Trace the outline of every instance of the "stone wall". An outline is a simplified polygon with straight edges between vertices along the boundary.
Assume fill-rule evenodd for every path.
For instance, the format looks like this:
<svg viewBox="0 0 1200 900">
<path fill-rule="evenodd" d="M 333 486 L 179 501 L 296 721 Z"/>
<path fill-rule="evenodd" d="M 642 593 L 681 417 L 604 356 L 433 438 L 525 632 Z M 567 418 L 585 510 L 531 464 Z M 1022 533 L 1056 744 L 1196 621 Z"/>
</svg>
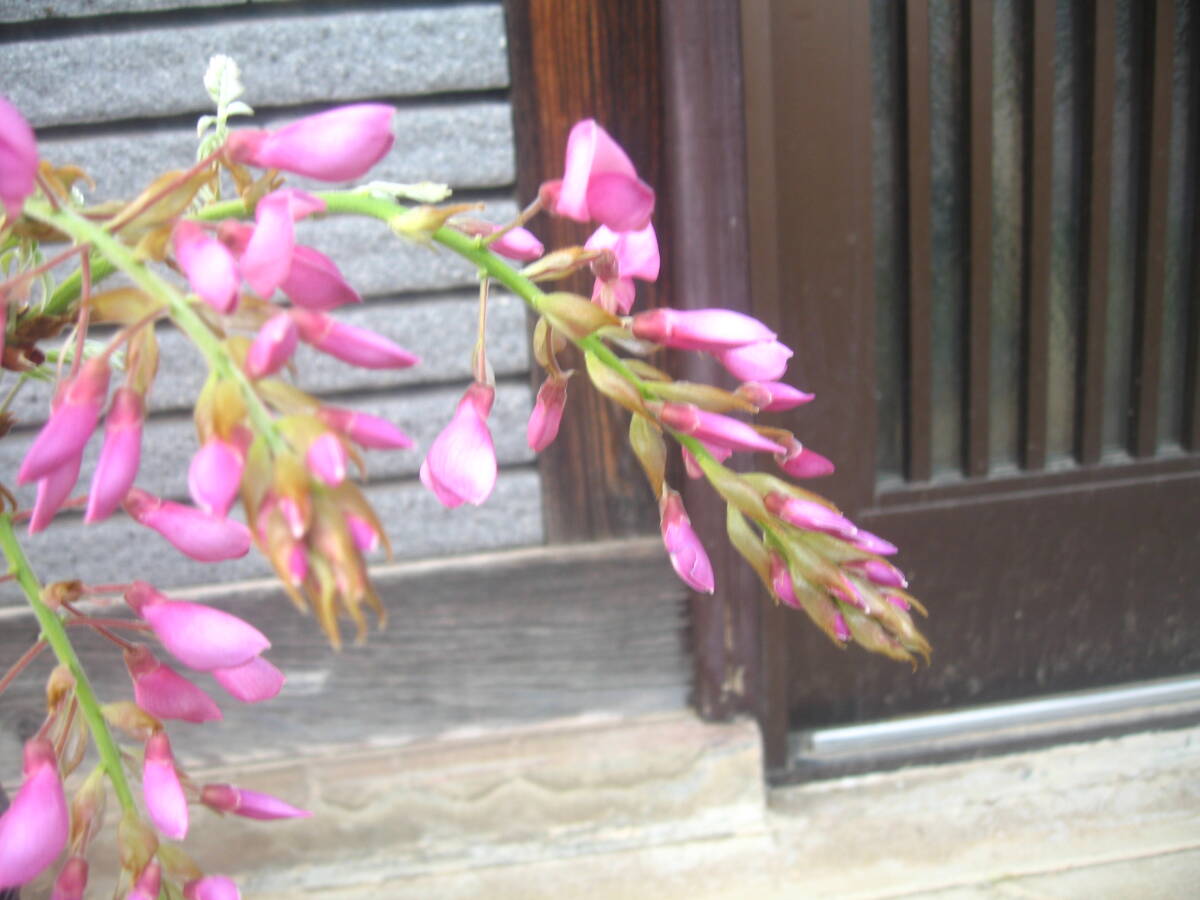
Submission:
<svg viewBox="0 0 1200 900">
<path fill-rule="evenodd" d="M 149 0 L 0 1 L 0 89 L 30 118 L 47 160 L 82 164 L 98 182 L 88 198 L 102 200 L 135 195 L 149 173 L 186 166 L 195 154 L 195 120 L 211 108 L 201 80 L 210 55 L 224 53 L 238 60 L 257 123 L 270 126 L 338 102 L 373 100 L 396 105 L 396 146 L 368 177 L 394 181 L 434 180 L 450 184 L 460 199 L 485 201 L 497 221 L 514 213 L 515 169 L 503 11 L 500 2 L 373 5 Z M 379 224 L 346 220 L 301 226 L 301 239 L 332 255 L 369 303 L 338 316 L 388 335 L 424 358 L 420 367 L 396 373 L 366 373 L 311 352 L 298 356 L 298 382 L 308 390 L 393 419 L 418 441 L 417 451 L 369 455 L 370 492 L 401 558 L 541 542 L 540 485 L 522 434 L 531 402 L 523 307 L 515 297 L 494 297 L 489 353 L 499 384 L 493 423 L 502 473 L 495 495 L 485 507 L 446 511 L 415 481 L 422 454 L 449 415 L 467 380 L 475 326 L 474 271 L 449 253 L 400 242 Z M 45 579 L 86 573 L 95 582 L 141 576 L 167 587 L 266 575 L 266 565 L 256 556 L 214 569 L 182 560 L 151 534 L 121 519 L 80 534 L 71 560 L 58 553 L 63 532 L 83 531 L 83 525 L 67 514 L 58 535 L 31 539 L 28 548 Z M 167 496 L 186 497 L 186 466 L 196 442 L 187 409 L 205 374 L 200 358 L 176 332 L 162 330 L 163 370 L 152 393 L 141 487 Z M 35 384 L 22 390 L 13 407 L 20 419 L 19 430 L 0 443 L 0 468 L 12 472 L 48 409 L 48 390 Z M 87 484 L 94 446 L 80 483 Z"/>
</svg>

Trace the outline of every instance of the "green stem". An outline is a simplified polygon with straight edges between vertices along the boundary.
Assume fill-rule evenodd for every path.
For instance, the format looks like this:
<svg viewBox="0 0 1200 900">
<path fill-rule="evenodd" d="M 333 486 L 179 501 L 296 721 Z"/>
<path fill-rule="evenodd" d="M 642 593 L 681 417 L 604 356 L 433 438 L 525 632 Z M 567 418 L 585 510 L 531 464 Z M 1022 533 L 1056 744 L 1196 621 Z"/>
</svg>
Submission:
<svg viewBox="0 0 1200 900">
<path fill-rule="evenodd" d="M 31 217 L 50 225 L 81 243 L 90 243 L 102 257 L 133 280 L 137 286 L 166 307 L 172 320 L 200 351 L 217 377 L 233 380 L 239 387 L 256 431 L 263 435 L 274 452 L 283 452 L 288 444 L 275 428 L 273 419 L 244 372 L 235 365 L 221 343 L 180 292 L 137 259 L 131 250 L 114 238 L 103 228 L 69 211 L 56 212 L 42 205 L 27 203 L 25 213 Z"/>
<path fill-rule="evenodd" d="M 67 666 L 75 680 L 75 694 L 91 733 L 104 767 L 112 784 L 123 811 L 128 814 L 136 814 L 137 808 L 121 762 L 121 753 L 104 718 L 98 701 L 65 629 L 62 619 L 42 601 L 42 587 L 32 570 L 16 535 L 11 513 L 0 514 L 0 548 L 9 565 L 9 570 L 20 585 L 39 623 L 42 634 L 61 664 Z"/>
</svg>

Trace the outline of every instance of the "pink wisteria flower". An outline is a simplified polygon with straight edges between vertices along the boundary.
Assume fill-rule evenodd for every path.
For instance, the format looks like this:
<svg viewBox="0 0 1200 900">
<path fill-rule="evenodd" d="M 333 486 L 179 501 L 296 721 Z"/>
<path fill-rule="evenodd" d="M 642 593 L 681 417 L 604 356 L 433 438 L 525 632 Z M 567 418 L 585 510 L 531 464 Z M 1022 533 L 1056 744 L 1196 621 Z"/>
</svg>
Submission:
<svg viewBox="0 0 1200 900">
<path fill-rule="evenodd" d="M 762 412 L 775 412 L 786 411 L 808 403 L 815 399 L 815 395 L 801 390 L 781 382 L 768 381 L 764 382 L 748 382 L 741 384 L 735 393 L 748 400 Z"/>
<path fill-rule="evenodd" d="M 176 224 L 173 233 L 173 245 L 176 259 L 188 280 L 191 289 L 217 312 L 224 314 L 230 313 L 236 308 L 240 281 L 236 264 L 233 256 L 223 243 L 197 223 L 187 220 L 182 220 Z"/>
<path fill-rule="evenodd" d="M 709 351 L 714 353 L 775 340 L 776 335 L 758 320 L 733 310 L 715 309 L 680 310 L 668 308 L 659 308 L 635 315 L 631 322 L 631 329 L 635 337 L 677 349 Z"/>
<path fill-rule="evenodd" d="M 57 512 L 67 500 L 78 479 L 82 463 L 82 455 L 75 455 L 37 482 L 36 498 L 27 532 L 32 535 L 43 531 L 50 523 Z"/>
<path fill-rule="evenodd" d="M 146 741 L 142 774 L 143 796 L 148 814 L 155 827 L 166 836 L 180 841 L 188 834 L 189 816 L 187 800 L 177 772 L 169 740 L 164 732 L 156 732 Z"/>
<path fill-rule="evenodd" d="M 499 255 L 517 261 L 530 262 L 544 255 L 544 246 L 538 238 L 525 228 L 517 226 L 510 229 L 487 245 L 489 249 Z M 501 230 L 502 226 L 475 219 L 456 219 L 450 224 L 456 229 L 469 235 L 487 237 Z"/>
<path fill-rule="evenodd" d="M 362 302 L 362 298 L 346 280 L 334 262 L 327 256 L 311 247 L 296 244 L 292 250 L 289 271 L 278 287 L 295 304 L 313 310 L 326 311 L 349 304 Z"/>
<path fill-rule="evenodd" d="M 244 452 L 238 445 L 214 435 L 207 440 L 192 457 L 188 472 L 188 487 L 190 495 L 199 508 L 212 515 L 223 518 L 227 515 L 239 492 L 244 464 Z"/>
<path fill-rule="evenodd" d="M 185 884 L 183 893 L 185 900 L 240 900 L 241 894 L 232 879 L 221 875 L 211 875 L 190 881 Z"/>
<path fill-rule="evenodd" d="M 201 787 L 200 802 L 215 810 L 258 820 L 272 820 L 290 818 L 307 818 L 313 814 L 309 811 L 297 808 L 270 794 L 243 789 L 230 784 L 206 784 Z"/>
<path fill-rule="evenodd" d="M 364 103 L 344 106 L 303 118 L 273 131 L 255 130 L 239 130 L 231 134 L 226 145 L 226 152 L 231 160 L 263 168 L 273 168 L 324 181 L 341 182 L 359 178 L 387 154 L 395 141 L 391 126 L 395 108 L 382 104 Z"/>
<path fill-rule="evenodd" d="M 110 370 L 106 356 L 97 356 L 85 362 L 76 376 L 62 384 L 58 390 L 50 417 L 29 448 L 18 472 L 17 481 L 21 484 L 39 480 L 81 453 L 97 424 L 100 411 L 107 394 Z"/>
<path fill-rule="evenodd" d="M 539 389 L 534 406 L 527 424 L 527 443 L 534 452 L 540 452 L 552 443 L 558 433 L 565 407 L 567 392 L 567 378 L 562 376 L 551 376 L 546 379 Z"/>
<path fill-rule="evenodd" d="M 34 132 L 22 115 L 5 97 L 0 96 L 0 204 L 9 220 L 19 216 L 25 200 L 34 190 L 38 161 L 37 147 Z"/>
<path fill-rule="evenodd" d="M 664 425 L 682 433 L 696 437 L 704 442 L 736 451 L 786 453 L 786 448 L 763 435 L 746 423 L 728 416 L 704 410 L 692 404 L 678 403 L 665 403 L 661 405 L 660 417 Z"/>
<path fill-rule="evenodd" d="M 678 492 L 666 487 L 659 502 L 661 531 L 664 545 L 674 569 L 684 583 L 695 590 L 704 593 L 712 593 L 716 587 L 711 563 L 703 546 L 691 525 Z"/>
<path fill-rule="evenodd" d="M 290 360 L 299 341 L 299 333 L 294 320 L 286 311 L 280 311 L 265 322 L 252 342 L 246 356 L 245 369 L 249 376 L 256 379 L 266 377 L 280 371 Z"/>
<path fill-rule="evenodd" d="M 325 432 L 314 439 L 307 448 L 305 458 L 311 472 L 323 483 L 330 486 L 341 484 L 347 476 L 348 461 L 345 448 L 338 436 L 331 432 Z"/>
<path fill-rule="evenodd" d="M 12 799 L 11 805 L 0 818 L 0 888 L 17 886 L 29 882 L 54 862 L 65 846 L 68 838 L 69 816 L 56 756 L 51 742 L 44 738 L 35 738 L 26 743 L 24 750 L 24 781 Z"/>
<path fill-rule="evenodd" d="M 249 530 L 240 522 L 215 515 L 196 508 L 158 498 L 139 488 L 132 488 L 124 499 L 124 509 L 135 521 L 156 531 L 186 556 L 201 562 L 214 562 L 241 557 L 248 553 L 251 541 Z"/>
<path fill-rule="evenodd" d="M 236 699 L 244 703 L 256 703 L 271 699 L 278 695 L 285 682 L 285 678 L 282 672 L 270 662 L 260 656 L 256 656 L 239 666 L 214 669 L 210 673 L 227 692 Z"/>
<path fill-rule="evenodd" d="M 56 878 L 51 895 L 50 900 L 83 900 L 87 886 L 89 873 L 89 866 L 87 860 L 82 856 L 74 855 L 69 857 Z"/>
<path fill-rule="evenodd" d="M 793 438 L 789 441 L 785 452 L 774 456 L 777 463 L 782 470 L 793 477 L 803 479 L 821 477 L 833 474 L 835 466 L 831 460 L 805 446 Z"/>
<path fill-rule="evenodd" d="M 786 496 L 777 492 L 771 492 L 765 496 L 764 501 L 768 510 L 790 524 L 803 529 L 824 532 L 848 539 L 852 539 L 858 530 L 853 523 L 837 511 L 815 501 L 792 496 Z"/>
<path fill-rule="evenodd" d="M 490 496 L 497 478 L 497 464 L 494 446 L 487 422 L 496 392 L 491 386 L 477 382 L 470 386 L 460 401 L 451 421 L 434 441 L 420 469 L 420 479 L 445 507 L 453 508 L 465 503 L 480 505 Z"/>
<path fill-rule="evenodd" d="M 591 299 L 612 314 L 627 314 L 632 306 L 636 295 L 634 279 L 652 282 L 657 280 L 660 269 L 660 253 L 655 230 L 651 224 L 638 231 L 616 232 L 603 225 L 590 237 L 585 245 L 588 250 L 610 250 L 615 266 L 602 266 L 598 263 L 592 264 L 596 276 Z"/>
<path fill-rule="evenodd" d="M 161 864 L 156 860 L 151 860 L 138 876 L 131 890 L 126 896 L 125 900 L 158 900 L 160 894 L 162 869 Z"/>
<path fill-rule="evenodd" d="M 84 521 L 89 524 L 103 520 L 115 511 L 133 485 L 140 465 L 142 432 L 145 409 L 144 396 L 131 388 L 124 386 L 116 390 L 106 419 L 104 440 L 92 479 Z"/>
<path fill-rule="evenodd" d="M 562 181 L 549 182 L 542 186 L 541 194 L 548 199 L 553 212 L 581 222 L 596 221 L 618 232 L 641 230 L 649 223 L 655 204 L 654 190 L 641 180 L 627 154 L 595 120 L 589 119 L 577 123 L 569 133 Z"/>
<path fill-rule="evenodd" d="M 271 643 L 258 629 L 238 617 L 207 605 L 181 600 L 172 600 L 144 581 L 134 581 L 125 592 L 125 600 L 134 611 L 151 626 L 154 633 L 170 653 L 190 668 L 201 671 L 240 666 L 268 649 Z"/>
<path fill-rule="evenodd" d="M 175 719 L 196 723 L 221 720 L 223 716 L 218 706 L 205 692 L 169 667 L 159 661 L 147 647 L 137 646 L 124 652 L 125 663 L 134 685 L 135 704 L 158 719 Z"/>
<path fill-rule="evenodd" d="M 418 363 L 419 358 L 383 336 L 369 330 L 350 325 L 319 312 L 297 308 L 290 311 L 298 330 L 300 339 L 322 352 L 355 366 L 372 369 L 408 368 Z"/>
<path fill-rule="evenodd" d="M 288 276 L 295 244 L 294 225 L 291 196 L 281 190 L 262 198 L 255 207 L 255 225 L 238 260 L 239 271 L 246 282 L 259 297 L 267 300 Z"/>
<path fill-rule="evenodd" d="M 775 381 L 782 377 L 786 370 L 788 361 L 793 355 L 792 350 L 777 340 L 768 340 L 713 352 L 713 356 L 735 377 L 742 381 Z"/>
<path fill-rule="evenodd" d="M 318 415 L 328 426 L 337 430 L 362 447 L 376 449 L 401 449 L 413 447 L 413 440 L 394 424 L 380 417 L 362 412 L 335 407 L 324 406 L 319 410 Z"/>
</svg>

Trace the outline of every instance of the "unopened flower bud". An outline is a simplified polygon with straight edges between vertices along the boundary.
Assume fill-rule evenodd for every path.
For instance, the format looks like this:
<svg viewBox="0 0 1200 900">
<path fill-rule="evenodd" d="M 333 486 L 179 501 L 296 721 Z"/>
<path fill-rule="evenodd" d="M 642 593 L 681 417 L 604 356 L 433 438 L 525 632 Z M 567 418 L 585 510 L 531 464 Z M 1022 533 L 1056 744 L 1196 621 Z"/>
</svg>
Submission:
<svg viewBox="0 0 1200 900">
<path fill-rule="evenodd" d="M 732 310 L 720 309 L 679 310 L 668 308 L 658 308 L 634 316 L 630 327 L 635 337 L 678 349 L 697 350 L 716 352 L 775 340 L 776 335 L 758 320 Z"/>
<path fill-rule="evenodd" d="M 85 362 L 76 376 L 63 384 L 59 390 L 55 407 L 49 419 L 29 448 L 18 472 L 17 483 L 24 484 L 42 479 L 81 454 L 98 421 L 99 414 L 107 393 L 110 371 L 106 356 L 97 356 Z"/>
<path fill-rule="evenodd" d="M 776 492 L 766 494 L 765 503 L 768 510 L 786 522 L 802 529 L 824 532 L 848 539 L 853 537 L 857 530 L 853 523 L 835 510 L 814 501 L 795 497 L 788 497 Z"/>
<path fill-rule="evenodd" d="M 860 529 L 850 540 L 851 544 L 857 548 L 876 555 L 892 555 L 898 552 L 898 548 L 890 542 L 872 533 Z"/>
<path fill-rule="evenodd" d="M 835 472 L 835 466 L 828 458 L 804 446 L 792 437 L 786 443 L 786 452 L 775 454 L 774 458 L 782 470 L 794 478 L 813 478 L 826 476 Z"/>
<path fill-rule="evenodd" d="M 299 333 L 292 317 L 286 312 L 280 312 L 269 319 L 261 328 L 251 344 L 246 356 L 245 365 L 246 374 L 255 379 L 264 378 L 281 370 L 291 358 L 299 341 Z"/>
<path fill-rule="evenodd" d="M 69 825 L 68 811 L 53 744 L 45 738 L 35 738 L 26 743 L 24 750 L 24 781 L 12 799 L 11 805 L 0 817 L 0 888 L 22 885 L 32 880 L 58 858 L 67 842 Z"/>
<path fill-rule="evenodd" d="M 241 523 L 171 501 L 167 501 L 134 487 L 125 498 L 124 508 L 134 520 L 156 531 L 180 551 L 191 558 L 203 562 L 212 562 L 241 557 L 249 551 L 250 537 L 248 529 Z"/>
<path fill-rule="evenodd" d="M 320 312 L 296 308 L 290 311 L 297 326 L 300 338 L 320 351 L 353 365 L 370 369 L 406 368 L 415 365 L 420 359 L 390 340 L 372 331 L 343 323 Z"/>
<path fill-rule="evenodd" d="M 285 681 L 283 673 L 276 667 L 261 656 L 256 656 L 239 666 L 215 669 L 210 673 L 227 692 L 236 699 L 245 703 L 263 702 L 277 696 Z"/>
<path fill-rule="evenodd" d="M 338 267 L 329 257 L 308 246 L 296 245 L 292 251 L 290 269 L 280 285 L 282 292 L 295 304 L 312 310 L 327 311 L 349 304 L 362 302 L 362 298 L 345 279 Z"/>
<path fill-rule="evenodd" d="M 465 503 L 480 505 L 489 497 L 496 483 L 497 467 L 494 445 L 487 423 L 496 392 L 491 386 L 476 382 L 469 387 L 457 406 L 453 418 L 433 442 L 420 470 L 420 481 L 449 509 Z"/>
<path fill-rule="evenodd" d="M 664 544 L 674 569 L 684 583 L 695 590 L 704 593 L 713 593 L 715 585 L 712 567 L 704 548 L 692 527 L 679 494 L 670 488 L 665 488 L 659 502 L 661 530 Z"/>
<path fill-rule="evenodd" d="M 792 350 L 778 341 L 771 340 L 713 352 L 714 357 L 735 377 L 742 381 L 775 381 L 782 377 L 786 370 L 788 361 L 793 354 Z"/>
<path fill-rule="evenodd" d="M 706 442 L 738 451 L 785 453 L 784 447 L 762 435 L 751 426 L 739 420 L 717 413 L 711 413 L 692 404 L 663 403 L 659 411 L 660 418 L 665 426 L 686 434 L 694 436 Z"/>
<path fill-rule="evenodd" d="M 145 408 L 143 395 L 127 386 L 116 389 L 106 420 L 104 440 L 89 492 L 85 521 L 90 524 L 105 519 L 117 509 L 133 484 L 140 466 L 142 433 Z"/>
<path fill-rule="evenodd" d="M 270 648 L 270 642 L 258 629 L 241 619 L 223 611 L 203 604 L 169 599 L 144 582 L 135 582 L 125 593 L 126 601 L 151 627 L 155 634 L 172 655 L 191 668 L 202 671 L 241 665 Z"/>
<path fill-rule="evenodd" d="M 148 648 L 139 646 L 124 652 L 125 662 L 134 684 L 134 694 L 137 705 L 153 716 L 165 719 L 178 719 L 195 723 L 222 719 L 222 713 L 213 700 L 198 687 L 155 658 Z"/>
<path fill-rule="evenodd" d="M 218 875 L 210 875 L 187 883 L 184 887 L 184 900 L 240 900 L 241 896 L 236 884 L 229 877 Z"/>
<path fill-rule="evenodd" d="M 50 523 L 55 515 L 68 499 L 78 479 L 82 462 L 82 455 L 77 455 L 70 458 L 57 468 L 38 480 L 34 507 L 27 528 L 30 535 L 42 532 Z"/>
<path fill-rule="evenodd" d="M 527 424 L 527 443 L 534 452 L 540 452 L 552 443 L 558 433 L 565 406 L 567 390 L 567 378 L 563 376 L 551 376 L 546 379 L 539 389 L 534 406 Z"/>
<path fill-rule="evenodd" d="M 230 784 L 206 784 L 201 789 L 201 802 L 215 810 L 258 820 L 271 820 L 289 818 L 306 818 L 311 816 L 311 812 L 293 806 L 269 794 L 239 788 Z"/>
<path fill-rule="evenodd" d="M 18 110 L 7 100 L 0 95 L 0 208 L 9 220 L 14 220 L 20 215 L 25 199 L 34 191 L 38 160 L 36 140 L 33 130 Z"/>
<path fill-rule="evenodd" d="M 152 860 L 139 874 L 131 890 L 126 896 L 125 900 L 158 900 L 161 887 L 161 878 L 162 872 L 160 863 L 156 860 Z"/>
<path fill-rule="evenodd" d="M 618 325 L 619 321 L 616 317 L 583 298 L 573 294 L 564 292 L 556 292 L 542 296 L 537 310 L 544 315 L 556 330 L 576 340 L 580 340 L 601 328 Z"/>
<path fill-rule="evenodd" d="M 873 583 L 885 587 L 907 588 L 908 583 L 902 572 L 894 566 L 883 560 L 873 559 L 869 560 L 858 560 L 847 562 L 846 566 L 859 570 Z"/>
<path fill-rule="evenodd" d="M 187 834 L 189 822 L 187 800 L 177 772 L 168 737 L 163 731 L 151 736 L 146 743 L 142 773 L 143 795 L 147 811 L 152 822 L 161 833 L 173 839 L 182 840 Z"/>
<path fill-rule="evenodd" d="M 176 260 L 187 278 L 192 291 L 217 312 L 224 314 L 232 313 L 236 306 L 240 281 L 233 256 L 222 242 L 198 224 L 187 219 L 177 222 L 173 232 L 173 243 Z"/>
<path fill-rule="evenodd" d="M 306 453 L 306 460 L 310 469 L 317 478 L 326 485 L 334 486 L 343 482 L 347 475 L 347 456 L 341 440 L 333 432 L 325 432 L 314 439 L 308 446 Z"/>
<path fill-rule="evenodd" d="M 87 860 L 83 856 L 75 855 L 67 859 L 55 881 L 51 895 L 50 900 L 83 900 L 88 880 L 89 868 Z"/>
<path fill-rule="evenodd" d="M 301 119 L 274 131 L 239 130 L 231 133 L 225 150 L 233 161 L 261 167 L 278 169 L 324 181 L 338 182 L 356 179 L 364 174 L 389 151 L 394 142 L 391 125 L 395 109 L 381 104 L 365 103 L 343 106 Z"/>
<path fill-rule="evenodd" d="M 329 426 L 341 432 L 353 441 L 363 447 L 375 449 L 400 449 L 413 447 L 412 439 L 392 423 L 380 417 L 357 411 L 326 406 L 320 408 L 317 414 Z"/>
<path fill-rule="evenodd" d="M 46 696 L 47 710 L 52 714 L 57 711 L 63 702 L 73 693 L 76 683 L 75 678 L 66 664 L 58 664 L 51 672 L 46 684 Z"/>
<path fill-rule="evenodd" d="M 225 518 L 238 494 L 245 460 L 243 450 L 234 443 L 213 435 L 207 440 L 192 457 L 188 472 L 188 489 L 193 501 L 202 510 L 217 517 Z"/>
<path fill-rule="evenodd" d="M 798 389 L 784 383 L 775 381 L 757 382 L 752 381 L 741 384 L 735 393 L 750 401 L 759 411 L 768 412 L 786 411 L 810 402 L 814 399 L 815 395 Z"/>
</svg>

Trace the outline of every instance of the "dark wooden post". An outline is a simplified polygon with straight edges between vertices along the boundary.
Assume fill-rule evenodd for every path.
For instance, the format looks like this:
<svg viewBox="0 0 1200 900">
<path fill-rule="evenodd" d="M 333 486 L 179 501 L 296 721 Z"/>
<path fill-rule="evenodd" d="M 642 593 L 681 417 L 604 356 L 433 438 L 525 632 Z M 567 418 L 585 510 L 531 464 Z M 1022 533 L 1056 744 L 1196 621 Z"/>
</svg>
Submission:
<svg viewBox="0 0 1200 900">
<path fill-rule="evenodd" d="M 670 210 L 662 186 L 662 100 L 659 43 L 660 30 L 658 4 L 628 0 L 506 0 L 518 157 L 518 190 L 522 203 L 532 200 L 541 181 L 561 176 L 566 136 L 576 120 L 596 118 L 630 154 L 644 180 L 660 189 L 655 223 L 661 239 L 665 239 Z M 658 514 L 636 461 L 626 446 L 626 414 L 581 384 L 573 390 L 558 440 L 540 456 L 547 538 L 553 543 L 654 532 Z M 590 233 L 589 227 L 562 219 L 539 220 L 536 229 L 549 246 L 581 245 Z M 640 289 L 642 309 L 667 292 L 667 269 L 658 285 Z M 579 276 L 565 288 L 590 296 L 592 280 Z"/>
</svg>

